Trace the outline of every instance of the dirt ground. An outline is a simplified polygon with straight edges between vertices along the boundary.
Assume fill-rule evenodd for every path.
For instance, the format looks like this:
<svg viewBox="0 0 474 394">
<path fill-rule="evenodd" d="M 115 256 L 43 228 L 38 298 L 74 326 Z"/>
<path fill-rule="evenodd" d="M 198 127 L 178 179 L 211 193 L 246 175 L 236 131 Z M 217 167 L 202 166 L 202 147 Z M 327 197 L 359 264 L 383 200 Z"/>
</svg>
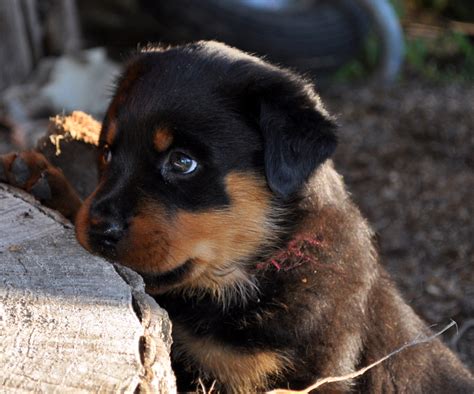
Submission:
<svg viewBox="0 0 474 394">
<path fill-rule="evenodd" d="M 453 328 L 444 338 L 460 355 L 464 362 L 474 369 L 474 115 L 474 86 L 447 85 L 443 86 L 429 86 L 417 83 L 406 83 L 384 92 L 376 92 L 365 89 L 335 89 L 322 95 L 331 113 L 335 113 L 341 126 L 339 147 L 335 158 L 336 166 L 343 175 L 350 191 L 364 214 L 375 228 L 382 262 L 394 277 L 405 298 L 425 320 L 439 330 L 453 319 L 458 323 L 459 336 Z"/>
<path fill-rule="evenodd" d="M 469 366 L 474 370 L 474 226 L 472 218 L 474 211 L 474 86 L 447 85 L 443 86 L 430 86 L 412 82 L 394 87 L 388 91 L 375 92 L 364 88 L 337 88 L 323 94 L 323 98 L 332 113 L 336 114 L 340 125 L 340 143 L 335 158 L 336 166 L 343 174 L 353 197 L 376 230 L 382 262 L 395 278 L 406 299 L 424 319 L 436 329 L 440 329 L 453 319 L 458 323 L 459 335 L 452 328 L 445 338 Z M 7 129 L 0 127 L 0 154 L 10 150 L 14 147 L 9 142 Z"/>
</svg>

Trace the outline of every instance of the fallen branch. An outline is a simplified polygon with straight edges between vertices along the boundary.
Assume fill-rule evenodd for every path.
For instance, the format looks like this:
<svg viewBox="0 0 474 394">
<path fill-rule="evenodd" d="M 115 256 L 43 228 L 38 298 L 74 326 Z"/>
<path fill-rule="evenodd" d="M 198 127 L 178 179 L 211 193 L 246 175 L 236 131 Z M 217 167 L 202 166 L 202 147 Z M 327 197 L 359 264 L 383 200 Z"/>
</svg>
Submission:
<svg viewBox="0 0 474 394">
<path fill-rule="evenodd" d="M 457 323 L 454 321 L 450 321 L 452 322 L 440 331 L 428 337 L 419 339 L 418 337 L 411 341 L 371 364 L 363 368 L 348 374 L 340 376 L 328 377 L 319 379 L 312 385 L 302 390 L 296 390 L 278 389 L 267 392 L 266 394 L 306 394 L 316 389 L 325 384 L 343 381 L 356 378 L 366 373 L 367 371 L 380 364 L 389 358 L 408 348 L 431 341 L 442 334 Z"/>
</svg>

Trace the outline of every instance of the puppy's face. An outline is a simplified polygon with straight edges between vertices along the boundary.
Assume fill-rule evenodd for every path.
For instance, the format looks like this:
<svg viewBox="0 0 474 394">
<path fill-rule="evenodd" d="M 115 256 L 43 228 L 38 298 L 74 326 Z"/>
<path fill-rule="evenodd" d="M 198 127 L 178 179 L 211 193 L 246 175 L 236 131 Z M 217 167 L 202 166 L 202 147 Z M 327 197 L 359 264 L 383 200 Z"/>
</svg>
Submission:
<svg viewBox="0 0 474 394">
<path fill-rule="evenodd" d="M 225 288 L 247 289 L 252 286 L 245 266 L 264 248 L 279 237 L 282 203 L 295 196 L 312 171 L 332 152 L 335 142 L 331 124 L 317 106 L 311 89 L 296 77 L 266 64 L 257 59 L 216 43 L 200 43 L 183 47 L 143 53 L 132 62 L 124 73 L 106 116 L 101 134 L 99 165 L 101 176 L 97 189 L 84 203 L 76 219 L 77 238 L 85 248 L 133 268 L 144 276 L 148 291 L 159 293 L 175 288 L 206 290 L 219 297 Z"/>
</svg>

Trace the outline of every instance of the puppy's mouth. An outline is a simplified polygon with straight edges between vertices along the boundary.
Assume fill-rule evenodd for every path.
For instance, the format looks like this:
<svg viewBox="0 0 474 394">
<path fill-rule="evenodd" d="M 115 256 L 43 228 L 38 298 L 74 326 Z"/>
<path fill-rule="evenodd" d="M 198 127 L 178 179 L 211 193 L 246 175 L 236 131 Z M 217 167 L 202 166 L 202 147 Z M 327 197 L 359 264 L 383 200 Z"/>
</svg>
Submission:
<svg viewBox="0 0 474 394">
<path fill-rule="evenodd" d="M 174 287 L 185 281 L 188 276 L 193 272 L 194 260 L 190 258 L 173 268 L 162 272 L 149 272 L 142 270 L 135 265 L 132 261 L 124 260 L 121 257 L 122 253 L 116 248 L 107 248 L 102 245 L 99 247 L 93 247 L 91 251 L 95 254 L 100 256 L 110 261 L 132 269 L 138 273 L 143 279 L 148 290 L 153 288 L 153 292 L 161 292 Z"/>
<path fill-rule="evenodd" d="M 158 273 L 150 273 L 137 271 L 142 277 L 148 290 L 151 290 L 151 292 L 160 292 L 175 286 L 176 285 L 183 282 L 190 275 L 193 270 L 193 259 L 188 259 L 182 264 L 170 270 L 164 272 Z"/>
<path fill-rule="evenodd" d="M 117 250 L 113 247 L 109 247 L 102 245 L 96 245 L 93 243 L 89 246 L 88 250 L 92 253 L 99 256 L 111 261 L 121 263 L 119 257 Z"/>
</svg>

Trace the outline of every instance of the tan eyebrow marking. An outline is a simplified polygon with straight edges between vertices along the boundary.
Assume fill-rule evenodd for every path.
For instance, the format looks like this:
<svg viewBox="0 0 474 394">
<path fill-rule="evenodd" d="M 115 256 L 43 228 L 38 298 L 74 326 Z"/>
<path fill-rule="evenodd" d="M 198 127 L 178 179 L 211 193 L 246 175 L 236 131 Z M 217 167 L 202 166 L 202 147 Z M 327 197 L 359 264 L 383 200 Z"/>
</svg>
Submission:
<svg viewBox="0 0 474 394">
<path fill-rule="evenodd" d="M 164 152 L 165 150 L 169 148 L 173 141 L 173 136 L 171 132 L 167 129 L 165 128 L 160 128 L 155 132 L 154 141 L 154 145 L 156 149 L 160 152 Z"/>
<path fill-rule="evenodd" d="M 117 123 L 115 119 L 112 119 L 109 123 L 106 130 L 106 135 L 105 139 L 107 143 L 109 146 L 112 145 L 117 133 Z"/>
</svg>

